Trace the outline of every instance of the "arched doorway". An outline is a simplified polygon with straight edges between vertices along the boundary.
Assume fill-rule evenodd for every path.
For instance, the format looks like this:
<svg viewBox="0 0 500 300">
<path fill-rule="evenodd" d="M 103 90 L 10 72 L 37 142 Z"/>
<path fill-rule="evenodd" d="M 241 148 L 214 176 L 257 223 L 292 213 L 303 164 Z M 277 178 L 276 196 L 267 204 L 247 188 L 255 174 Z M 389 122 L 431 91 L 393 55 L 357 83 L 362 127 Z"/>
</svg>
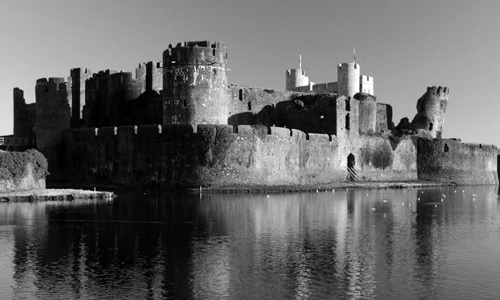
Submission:
<svg viewBox="0 0 500 300">
<path fill-rule="evenodd" d="M 355 170 L 355 157 L 351 152 L 347 157 L 347 162 L 348 180 L 351 181 L 358 181 L 358 177 Z"/>
</svg>

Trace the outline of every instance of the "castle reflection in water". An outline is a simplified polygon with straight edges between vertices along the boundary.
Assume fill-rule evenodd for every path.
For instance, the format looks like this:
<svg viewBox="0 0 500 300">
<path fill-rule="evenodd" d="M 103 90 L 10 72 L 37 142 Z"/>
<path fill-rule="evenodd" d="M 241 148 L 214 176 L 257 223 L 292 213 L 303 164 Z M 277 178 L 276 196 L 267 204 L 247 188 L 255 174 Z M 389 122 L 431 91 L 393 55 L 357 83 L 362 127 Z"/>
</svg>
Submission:
<svg viewBox="0 0 500 300">
<path fill-rule="evenodd" d="M 500 274 L 494 267 L 500 261 L 498 231 L 500 225 L 497 198 L 498 185 L 433 189 L 361 190 L 338 190 L 325 192 L 288 194 L 205 195 L 124 193 L 113 201 L 22 203 L 0 203 L 0 269 L 0 298 L 13 298 L 154 299 L 161 298 L 204 299 L 275 299 L 336 297 L 341 298 L 419 298 L 474 297 L 478 295 L 494 295 L 495 280 Z"/>
</svg>

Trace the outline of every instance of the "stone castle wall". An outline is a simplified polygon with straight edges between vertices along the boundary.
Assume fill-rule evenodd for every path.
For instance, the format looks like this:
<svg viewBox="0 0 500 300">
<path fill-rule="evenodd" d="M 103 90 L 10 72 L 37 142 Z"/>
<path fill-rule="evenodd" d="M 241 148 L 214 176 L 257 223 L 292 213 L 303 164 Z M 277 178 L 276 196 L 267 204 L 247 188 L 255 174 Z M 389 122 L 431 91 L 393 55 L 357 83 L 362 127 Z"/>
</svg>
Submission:
<svg viewBox="0 0 500 300">
<path fill-rule="evenodd" d="M 91 183 L 133 185 L 161 185 L 168 188 L 207 186 L 286 185 L 315 185 L 342 181 L 347 178 L 347 155 L 351 153 L 357 158 L 356 168 L 359 176 L 364 180 L 387 180 L 416 179 L 415 147 L 412 142 L 404 141 L 393 148 L 389 140 L 379 137 L 361 137 L 347 146 L 340 143 L 335 136 L 324 134 L 309 134 L 293 129 L 262 126 L 199 125 L 195 133 L 190 125 L 171 125 L 167 126 L 148 125 L 135 127 L 131 126 L 99 128 L 96 135 L 95 129 L 74 129 L 68 132 L 66 148 L 67 177 L 78 183 Z"/>
<path fill-rule="evenodd" d="M 473 144 L 461 143 L 460 141 L 451 139 L 438 139 L 430 140 L 417 138 L 417 148 L 418 152 L 417 156 L 419 176 L 419 179 L 443 182 L 452 182 L 462 184 L 498 184 L 497 161 L 497 147 L 490 145 Z"/>
</svg>

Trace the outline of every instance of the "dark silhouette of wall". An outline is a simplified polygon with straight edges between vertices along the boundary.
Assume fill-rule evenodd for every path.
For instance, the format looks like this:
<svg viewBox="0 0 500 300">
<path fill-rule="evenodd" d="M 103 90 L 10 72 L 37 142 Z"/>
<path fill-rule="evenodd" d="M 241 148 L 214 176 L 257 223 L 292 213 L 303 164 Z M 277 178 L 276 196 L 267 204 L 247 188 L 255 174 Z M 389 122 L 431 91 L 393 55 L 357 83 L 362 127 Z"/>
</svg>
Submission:
<svg viewBox="0 0 500 300">
<path fill-rule="evenodd" d="M 75 68 L 70 70 L 70 76 L 68 79 L 68 102 L 71 103 L 71 127 L 76 128 L 83 126 L 83 107 L 85 106 L 86 92 L 86 81 L 91 78 L 92 74 L 90 70 L 86 68 Z"/>
<path fill-rule="evenodd" d="M 24 91 L 18 88 L 14 88 L 13 93 L 14 127 L 14 137 L 27 138 L 30 142 L 35 140 L 36 112 L 36 103 L 26 104 L 24 97 Z"/>
<path fill-rule="evenodd" d="M 64 169 L 63 159 L 65 151 L 63 147 L 64 132 L 70 128 L 70 106 L 68 102 L 67 91 L 67 87 L 63 78 L 51 78 L 47 79 L 43 78 L 38 80 L 35 88 L 36 102 L 36 148 L 46 157 L 49 162 L 49 173 L 56 172 Z"/>
<path fill-rule="evenodd" d="M 151 63 L 140 65 L 136 73 L 138 78 L 134 79 L 131 73 L 116 72 L 108 70 L 99 72 L 86 81 L 86 104 L 84 108 L 84 115 L 85 127 L 99 127 L 112 126 L 135 125 L 158 123 L 162 123 L 162 95 L 158 90 L 159 82 L 158 75 L 161 69 L 155 67 L 160 65 Z M 151 84 L 147 88 L 148 76 Z M 148 72 L 148 65 L 151 70 L 156 73 Z"/>
</svg>

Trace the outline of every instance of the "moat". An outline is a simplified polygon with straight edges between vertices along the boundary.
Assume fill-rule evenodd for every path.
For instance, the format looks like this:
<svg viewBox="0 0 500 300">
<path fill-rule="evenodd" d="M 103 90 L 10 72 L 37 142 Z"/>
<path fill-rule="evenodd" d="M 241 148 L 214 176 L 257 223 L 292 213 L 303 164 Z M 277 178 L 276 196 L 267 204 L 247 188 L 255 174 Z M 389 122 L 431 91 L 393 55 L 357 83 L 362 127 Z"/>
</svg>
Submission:
<svg viewBox="0 0 500 300">
<path fill-rule="evenodd" d="M 329 192 L 280 194 L 152 194 L 141 192 L 122 192 L 113 200 L 89 200 L 68 202 L 0 203 L 0 299 L 375 299 L 493 299 L 498 297 L 497 280 L 500 276 L 500 257 L 498 185 L 411 189 L 338 189 Z"/>
</svg>

